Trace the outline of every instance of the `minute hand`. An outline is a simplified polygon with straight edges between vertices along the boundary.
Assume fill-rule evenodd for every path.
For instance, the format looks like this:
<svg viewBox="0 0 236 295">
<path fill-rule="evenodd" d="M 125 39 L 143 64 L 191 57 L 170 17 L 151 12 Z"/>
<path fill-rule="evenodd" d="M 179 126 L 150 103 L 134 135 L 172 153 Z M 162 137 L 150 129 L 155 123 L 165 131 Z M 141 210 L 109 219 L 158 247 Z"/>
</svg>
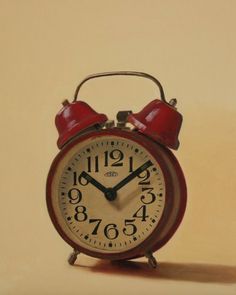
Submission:
<svg viewBox="0 0 236 295">
<path fill-rule="evenodd" d="M 113 188 L 114 191 L 118 191 L 120 189 L 136 177 L 142 172 L 148 168 L 153 165 L 153 164 L 150 160 L 146 162 L 130 174 L 121 181 L 116 185 Z"/>
</svg>

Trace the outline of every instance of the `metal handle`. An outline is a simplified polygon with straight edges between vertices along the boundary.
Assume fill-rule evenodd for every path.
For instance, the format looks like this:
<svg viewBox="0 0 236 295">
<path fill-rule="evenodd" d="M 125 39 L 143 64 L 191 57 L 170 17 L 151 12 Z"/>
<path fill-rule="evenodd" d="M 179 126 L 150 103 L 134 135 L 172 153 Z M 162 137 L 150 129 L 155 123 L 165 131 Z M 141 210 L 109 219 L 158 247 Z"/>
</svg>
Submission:
<svg viewBox="0 0 236 295">
<path fill-rule="evenodd" d="M 144 72 L 128 71 L 115 71 L 113 72 L 106 72 L 93 74 L 88 76 L 80 82 L 80 83 L 77 87 L 74 95 L 74 99 L 73 101 L 74 103 L 77 99 L 79 91 L 84 83 L 89 80 L 100 77 L 111 76 L 124 75 L 133 76 L 137 76 L 147 78 L 153 81 L 158 87 L 160 92 L 160 96 L 161 100 L 167 103 L 162 85 L 161 84 L 156 78 L 151 75 Z"/>
</svg>

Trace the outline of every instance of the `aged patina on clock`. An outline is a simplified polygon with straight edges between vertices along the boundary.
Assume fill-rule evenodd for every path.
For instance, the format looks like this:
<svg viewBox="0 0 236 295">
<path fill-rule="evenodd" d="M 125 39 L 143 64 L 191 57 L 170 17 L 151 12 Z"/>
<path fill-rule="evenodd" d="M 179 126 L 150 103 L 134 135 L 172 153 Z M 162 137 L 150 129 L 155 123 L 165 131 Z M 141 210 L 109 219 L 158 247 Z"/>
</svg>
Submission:
<svg viewBox="0 0 236 295">
<path fill-rule="evenodd" d="M 173 236 L 183 217 L 186 205 L 186 186 L 183 173 L 177 160 L 170 149 L 177 149 L 179 145 L 178 136 L 183 118 L 176 108 L 176 99 L 166 101 L 163 89 L 159 81 L 151 75 L 142 72 L 124 71 L 94 74 L 87 77 L 77 87 L 73 102 L 64 101 L 62 108 L 56 117 L 56 125 L 59 133 L 58 144 L 60 151 L 52 163 L 47 180 L 46 197 L 49 214 L 56 229 L 61 236 L 74 250 L 68 260 L 70 264 L 74 264 L 78 254 L 83 253 L 94 257 L 111 260 L 123 260 L 146 256 L 151 266 L 156 267 L 157 263 L 153 253 L 165 244 Z M 150 79 L 158 86 L 160 93 L 160 99 L 156 99 L 147 104 L 138 114 L 130 111 L 120 111 L 117 115 L 117 125 L 104 114 L 100 114 L 95 111 L 86 103 L 77 99 L 80 88 L 88 80 L 100 77 L 116 75 L 127 75 L 143 77 Z"/>
</svg>

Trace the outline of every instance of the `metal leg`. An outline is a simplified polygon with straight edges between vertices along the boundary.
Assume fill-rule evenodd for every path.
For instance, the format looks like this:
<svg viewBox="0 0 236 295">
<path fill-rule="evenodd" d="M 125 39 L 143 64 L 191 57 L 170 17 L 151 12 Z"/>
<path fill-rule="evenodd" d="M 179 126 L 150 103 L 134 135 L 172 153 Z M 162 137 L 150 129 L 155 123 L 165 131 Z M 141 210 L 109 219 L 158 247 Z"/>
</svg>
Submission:
<svg viewBox="0 0 236 295">
<path fill-rule="evenodd" d="M 77 257 L 80 253 L 78 250 L 74 249 L 72 253 L 70 255 L 68 259 L 68 263 L 71 265 L 74 265 L 75 261 L 76 261 Z"/>
<path fill-rule="evenodd" d="M 156 268 L 158 264 L 157 261 L 153 255 L 153 254 L 152 252 L 148 252 L 144 255 L 148 258 L 148 262 L 149 266 L 153 267 L 151 268 Z"/>
</svg>

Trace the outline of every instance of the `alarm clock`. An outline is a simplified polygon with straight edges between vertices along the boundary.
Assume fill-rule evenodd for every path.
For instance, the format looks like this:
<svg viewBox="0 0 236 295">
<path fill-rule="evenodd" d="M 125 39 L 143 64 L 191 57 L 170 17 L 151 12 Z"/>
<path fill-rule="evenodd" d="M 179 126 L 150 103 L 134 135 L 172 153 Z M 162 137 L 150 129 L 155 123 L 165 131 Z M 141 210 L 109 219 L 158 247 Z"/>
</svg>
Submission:
<svg viewBox="0 0 236 295">
<path fill-rule="evenodd" d="M 52 222 L 60 236 L 72 247 L 73 251 L 68 260 L 69 264 L 74 264 L 79 253 L 102 259 L 115 260 L 126 260 L 146 256 L 150 265 L 154 268 L 158 265 L 153 253 L 167 243 L 176 231 L 182 220 L 186 206 L 186 184 L 182 170 L 176 158 L 170 149 L 178 150 L 179 144 L 178 136 L 182 122 L 182 116 L 176 109 L 176 99 L 166 101 L 161 83 L 153 76 L 142 72 L 124 71 L 93 74 L 87 77 L 78 85 L 72 102 L 65 100 L 62 108 L 56 116 L 55 122 L 59 133 L 57 144 L 60 151 L 54 160 L 48 174 L 46 189 L 46 198 L 48 211 Z M 130 111 L 118 111 L 116 123 L 104 114 L 98 113 L 84 101 L 78 99 L 78 93 L 84 83 L 91 79 L 108 76 L 118 76 L 117 75 L 136 76 L 150 79 L 157 85 L 160 92 L 160 99 L 155 99 L 150 102 L 137 114 Z"/>
</svg>

